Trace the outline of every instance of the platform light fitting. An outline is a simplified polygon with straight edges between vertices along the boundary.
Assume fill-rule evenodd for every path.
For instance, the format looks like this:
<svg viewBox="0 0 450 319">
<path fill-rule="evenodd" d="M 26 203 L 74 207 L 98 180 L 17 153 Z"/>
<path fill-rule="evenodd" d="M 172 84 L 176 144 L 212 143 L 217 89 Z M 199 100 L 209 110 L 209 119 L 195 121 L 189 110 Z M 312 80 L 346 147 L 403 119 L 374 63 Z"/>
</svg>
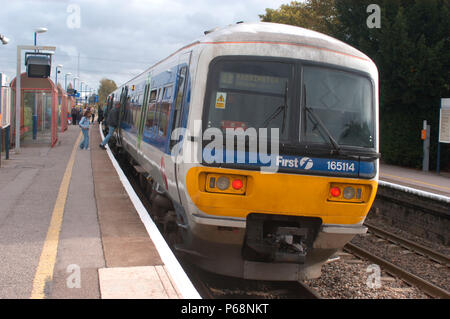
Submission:
<svg viewBox="0 0 450 319">
<path fill-rule="evenodd" d="M 5 36 L 0 34 L 0 39 L 3 45 L 5 45 L 9 43 L 10 39 Z"/>
</svg>

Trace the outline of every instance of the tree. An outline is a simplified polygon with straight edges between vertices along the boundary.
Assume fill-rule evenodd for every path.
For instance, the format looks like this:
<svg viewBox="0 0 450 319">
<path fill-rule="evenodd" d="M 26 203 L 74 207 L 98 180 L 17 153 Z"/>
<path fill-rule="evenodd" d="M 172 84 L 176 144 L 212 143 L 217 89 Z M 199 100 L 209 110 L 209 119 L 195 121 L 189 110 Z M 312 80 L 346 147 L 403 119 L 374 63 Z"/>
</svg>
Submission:
<svg viewBox="0 0 450 319">
<path fill-rule="evenodd" d="M 377 1 L 381 11 L 381 28 L 369 28 L 366 23 L 368 16 L 367 8 L 373 0 L 337 0 L 333 1 L 307 0 L 303 3 L 292 2 L 288 5 L 282 5 L 278 10 L 266 9 L 266 15 L 260 15 L 261 20 L 301 26 L 328 34 L 343 41 L 365 53 L 375 62 L 379 71 L 380 103 L 380 148 L 383 160 L 392 164 L 416 167 L 421 167 L 422 157 L 422 149 L 420 135 L 423 120 L 427 120 L 431 127 L 430 162 L 432 169 L 436 161 L 436 153 L 439 117 L 440 98 L 450 97 L 450 0 L 381 0 Z M 443 167 L 450 171 L 450 146 L 446 145 L 442 148 L 441 161 Z"/>
<path fill-rule="evenodd" d="M 115 90 L 117 89 L 117 87 L 116 83 L 112 80 L 104 78 L 100 80 L 100 86 L 98 90 L 99 102 L 100 106 L 101 105 L 104 103 L 105 103 L 107 96 Z"/>
<path fill-rule="evenodd" d="M 384 160 L 389 163 L 420 168 L 422 160 L 422 144 L 419 135 L 423 120 L 427 120 L 431 127 L 430 162 L 432 169 L 436 161 L 436 153 L 439 117 L 440 98 L 450 96 L 450 40 L 449 36 L 450 24 L 450 0 L 381 0 L 377 2 L 381 9 L 381 29 L 364 27 L 367 16 L 366 8 L 373 0 L 338 0 L 336 4 L 336 17 L 339 21 L 339 26 L 334 36 L 366 53 L 377 65 L 380 76 L 380 149 Z M 450 169 L 450 147 L 445 147 L 440 161 Z"/>
<path fill-rule="evenodd" d="M 266 10 L 266 14 L 259 15 L 261 21 L 279 23 L 293 25 L 328 34 L 330 34 L 338 22 L 335 18 L 335 8 L 334 0 L 310 0 L 305 2 L 301 2 L 293 1 L 289 4 L 285 4 L 276 10 L 268 8 Z"/>
</svg>

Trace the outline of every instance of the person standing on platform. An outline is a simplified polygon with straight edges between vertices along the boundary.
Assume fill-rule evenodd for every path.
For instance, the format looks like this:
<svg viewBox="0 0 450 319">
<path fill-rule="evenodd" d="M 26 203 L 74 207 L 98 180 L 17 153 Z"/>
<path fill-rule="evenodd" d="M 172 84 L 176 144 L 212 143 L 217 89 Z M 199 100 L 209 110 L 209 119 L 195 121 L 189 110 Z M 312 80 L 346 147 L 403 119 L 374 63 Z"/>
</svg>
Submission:
<svg viewBox="0 0 450 319">
<path fill-rule="evenodd" d="M 100 105 L 98 109 L 97 120 L 99 124 L 103 121 L 103 110 Z"/>
<path fill-rule="evenodd" d="M 72 123 L 74 125 L 78 124 L 77 123 L 77 117 L 78 113 L 76 107 L 73 107 L 71 111 Z"/>
<path fill-rule="evenodd" d="M 80 106 L 77 110 L 77 123 L 79 123 L 81 119 L 83 114 L 82 112 L 82 108 Z"/>
<path fill-rule="evenodd" d="M 80 145 L 80 149 L 84 149 L 89 150 L 89 131 L 90 119 L 91 115 L 90 111 L 86 111 L 81 119 L 79 123 L 79 125 L 81 128 L 83 134 L 83 138 L 84 138 Z"/>
<path fill-rule="evenodd" d="M 115 108 L 108 112 L 108 115 L 106 120 L 108 127 L 108 134 L 99 146 L 100 148 L 105 149 L 106 149 L 105 145 L 106 145 L 113 134 L 115 129 L 118 127 L 119 123 L 119 112 L 120 104 L 118 103 Z"/>
</svg>

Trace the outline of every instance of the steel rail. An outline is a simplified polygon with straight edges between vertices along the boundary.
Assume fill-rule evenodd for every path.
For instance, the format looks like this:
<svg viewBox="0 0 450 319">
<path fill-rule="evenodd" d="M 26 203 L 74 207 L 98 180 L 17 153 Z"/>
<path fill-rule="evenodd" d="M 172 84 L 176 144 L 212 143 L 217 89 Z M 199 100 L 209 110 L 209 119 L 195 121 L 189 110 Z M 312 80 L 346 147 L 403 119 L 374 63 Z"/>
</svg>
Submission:
<svg viewBox="0 0 450 319">
<path fill-rule="evenodd" d="M 381 237 L 389 241 L 402 246 L 417 253 L 422 254 L 431 259 L 448 267 L 449 267 L 450 263 L 450 258 L 447 256 L 415 242 L 402 238 L 392 233 L 388 232 L 366 222 L 364 225 L 369 228 L 367 230 L 377 236 Z"/>
<path fill-rule="evenodd" d="M 411 285 L 417 287 L 429 295 L 436 298 L 450 299 L 450 293 L 447 291 L 397 266 L 386 260 L 374 255 L 371 253 L 351 243 L 347 243 L 343 249 L 358 256 L 369 260 L 375 263 L 381 267 L 386 271 L 398 277 L 406 282 Z"/>
</svg>

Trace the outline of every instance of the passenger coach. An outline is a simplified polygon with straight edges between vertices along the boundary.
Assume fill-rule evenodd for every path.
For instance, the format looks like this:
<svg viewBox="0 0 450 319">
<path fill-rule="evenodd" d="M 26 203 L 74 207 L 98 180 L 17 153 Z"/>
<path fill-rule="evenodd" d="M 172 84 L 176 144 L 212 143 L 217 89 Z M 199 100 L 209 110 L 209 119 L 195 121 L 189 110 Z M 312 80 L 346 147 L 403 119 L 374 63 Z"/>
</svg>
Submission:
<svg viewBox="0 0 450 319">
<path fill-rule="evenodd" d="M 203 268 L 218 273 L 246 278 L 272 280 L 299 280 L 318 277 L 323 263 L 354 236 L 366 231 L 363 222 L 376 195 L 378 175 L 378 75 L 376 66 L 366 55 L 344 43 L 328 36 L 298 27 L 267 23 L 240 23 L 208 32 L 200 39 L 184 47 L 121 86 L 108 97 L 108 109 L 118 103 L 121 108 L 121 126 L 116 138 L 117 150 L 132 162 L 152 203 L 152 215 L 177 252 L 184 255 Z M 246 141 L 238 144 L 243 135 Z"/>
</svg>

